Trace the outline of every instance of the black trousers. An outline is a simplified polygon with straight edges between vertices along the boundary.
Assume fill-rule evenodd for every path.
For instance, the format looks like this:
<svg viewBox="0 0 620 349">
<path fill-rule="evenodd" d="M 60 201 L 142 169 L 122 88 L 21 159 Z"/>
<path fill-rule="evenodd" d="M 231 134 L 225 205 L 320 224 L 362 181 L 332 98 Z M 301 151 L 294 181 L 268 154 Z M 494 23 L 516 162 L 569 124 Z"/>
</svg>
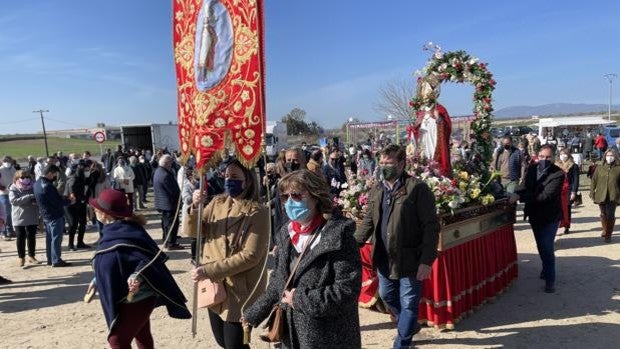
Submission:
<svg viewBox="0 0 620 349">
<path fill-rule="evenodd" d="M 170 230 L 170 235 L 171 235 L 168 239 L 166 246 L 174 245 L 177 243 L 177 239 L 179 224 L 179 219 L 174 219 L 176 211 L 166 211 L 160 210 L 161 216 L 162 238 L 165 242 L 167 235 Z M 174 220 L 174 226 L 172 224 Z"/>
<path fill-rule="evenodd" d="M 16 241 L 18 256 L 20 258 L 25 258 L 26 243 L 27 241 L 28 252 L 28 256 L 35 257 L 36 243 L 36 239 L 37 225 L 29 225 L 27 226 L 15 226 L 16 236 Z"/>
<path fill-rule="evenodd" d="M 77 244 L 79 246 L 84 244 L 83 240 L 85 231 L 86 219 L 86 204 L 78 202 L 72 205 L 68 206 L 67 210 L 71 219 L 70 218 L 69 232 L 68 230 L 69 238 L 69 247 L 74 247 L 74 238 L 76 231 L 78 235 Z"/>
<path fill-rule="evenodd" d="M 250 349 L 249 345 L 243 345 L 243 329 L 240 322 L 231 322 L 223 321 L 217 314 L 210 310 L 208 311 L 209 319 L 214 337 L 219 346 L 226 349 Z"/>
</svg>

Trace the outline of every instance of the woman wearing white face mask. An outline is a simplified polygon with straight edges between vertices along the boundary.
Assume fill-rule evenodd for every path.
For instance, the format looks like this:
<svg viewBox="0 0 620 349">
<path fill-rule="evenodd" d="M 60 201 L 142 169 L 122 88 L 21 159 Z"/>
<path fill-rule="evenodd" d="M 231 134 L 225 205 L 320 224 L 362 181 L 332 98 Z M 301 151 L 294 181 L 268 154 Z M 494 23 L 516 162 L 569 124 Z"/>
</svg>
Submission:
<svg viewBox="0 0 620 349">
<path fill-rule="evenodd" d="M 611 149 L 605 152 L 604 157 L 604 162 L 598 165 L 592 177 L 591 187 L 591 191 L 590 195 L 594 202 L 599 205 L 601 221 L 603 230 L 601 235 L 606 243 L 610 243 L 615 223 L 615 215 L 616 207 L 620 202 L 620 164 L 618 161 L 618 154 L 615 150 Z"/>
<path fill-rule="evenodd" d="M 555 164 L 565 172 L 565 177 L 562 189 L 562 218 L 559 227 L 564 229 L 563 234 L 568 234 L 571 223 L 571 206 L 575 199 L 579 186 L 579 169 L 578 165 L 574 163 L 573 159 L 568 149 L 561 149 L 558 161 Z"/>
</svg>

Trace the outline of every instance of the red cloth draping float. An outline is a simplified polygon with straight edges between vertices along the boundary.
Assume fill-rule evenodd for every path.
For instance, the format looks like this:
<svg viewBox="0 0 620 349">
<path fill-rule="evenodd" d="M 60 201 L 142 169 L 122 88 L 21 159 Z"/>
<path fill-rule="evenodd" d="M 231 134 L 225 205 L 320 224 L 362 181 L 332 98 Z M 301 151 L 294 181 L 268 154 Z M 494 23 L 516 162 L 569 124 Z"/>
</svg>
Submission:
<svg viewBox="0 0 620 349">
<path fill-rule="evenodd" d="M 438 258 L 433 264 L 431 278 L 424 281 L 423 293 L 420 303 L 418 322 L 441 329 L 453 329 L 455 323 L 490 299 L 503 292 L 518 277 L 517 253 L 513 225 L 509 224 L 498 228 L 482 236 L 440 252 Z M 359 299 L 360 306 L 367 307 L 374 305 L 378 298 L 378 283 L 376 272 L 369 268 L 371 244 L 366 244 L 360 251 L 363 263 L 362 278 L 362 292 Z"/>
<path fill-rule="evenodd" d="M 562 215 L 560 221 L 559 228 L 570 228 L 570 215 L 569 217 L 570 204 L 569 206 L 570 201 L 569 184 L 567 175 L 565 177 L 561 194 Z"/>
<path fill-rule="evenodd" d="M 358 302 L 359 307 L 370 308 L 374 306 L 379 298 L 378 293 L 378 279 L 376 271 L 373 268 L 373 263 L 371 254 L 372 252 L 372 243 L 367 243 L 360 249 L 360 253 L 362 264 L 362 287 Z"/>
<path fill-rule="evenodd" d="M 173 30 L 174 54 L 177 77 L 179 134 L 182 153 L 185 159 L 193 152 L 198 168 L 202 168 L 214 155 L 228 145 L 236 148 L 237 159 L 248 166 L 252 166 L 261 154 L 261 141 L 265 124 L 264 99 L 264 69 L 262 0 L 174 0 L 173 5 Z"/>
</svg>

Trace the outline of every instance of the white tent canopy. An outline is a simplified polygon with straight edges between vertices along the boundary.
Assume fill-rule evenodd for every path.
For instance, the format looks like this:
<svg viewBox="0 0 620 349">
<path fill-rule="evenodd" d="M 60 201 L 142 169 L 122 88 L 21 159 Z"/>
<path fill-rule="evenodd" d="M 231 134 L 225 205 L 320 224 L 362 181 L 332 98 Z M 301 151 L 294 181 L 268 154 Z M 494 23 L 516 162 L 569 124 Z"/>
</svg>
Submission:
<svg viewBox="0 0 620 349">
<path fill-rule="evenodd" d="M 590 125 L 595 126 L 599 126 L 616 123 L 613 121 L 607 120 L 602 116 L 580 116 L 560 117 L 538 118 L 539 124 L 538 122 L 539 129 L 546 128 L 553 128 L 567 126 L 586 126 Z"/>
</svg>

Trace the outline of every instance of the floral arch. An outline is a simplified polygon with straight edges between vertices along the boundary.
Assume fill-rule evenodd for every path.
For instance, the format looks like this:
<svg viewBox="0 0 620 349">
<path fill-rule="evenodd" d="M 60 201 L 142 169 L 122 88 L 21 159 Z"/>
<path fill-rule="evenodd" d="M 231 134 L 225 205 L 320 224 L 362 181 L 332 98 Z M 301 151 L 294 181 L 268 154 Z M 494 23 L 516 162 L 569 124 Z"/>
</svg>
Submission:
<svg viewBox="0 0 620 349">
<path fill-rule="evenodd" d="M 418 91 L 409 104 L 414 110 L 414 117 L 419 112 L 433 108 L 436 104 L 439 96 L 439 85 L 444 82 L 469 83 L 475 87 L 473 98 L 474 106 L 473 111 L 474 119 L 471 124 L 471 129 L 475 139 L 475 147 L 471 150 L 480 155 L 483 164 L 490 164 L 492 153 L 492 139 L 490 131 L 492 119 L 492 94 L 496 83 L 491 72 L 487 69 L 487 64 L 479 62 L 478 58 L 473 57 L 464 51 L 458 51 L 442 53 L 438 46 L 429 43 L 425 48 L 431 47 L 436 50 L 418 78 Z M 423 84 L 428 84 L 433 87 L 436 93 L 426 94 L 421 93 Z"/>
</svg>

